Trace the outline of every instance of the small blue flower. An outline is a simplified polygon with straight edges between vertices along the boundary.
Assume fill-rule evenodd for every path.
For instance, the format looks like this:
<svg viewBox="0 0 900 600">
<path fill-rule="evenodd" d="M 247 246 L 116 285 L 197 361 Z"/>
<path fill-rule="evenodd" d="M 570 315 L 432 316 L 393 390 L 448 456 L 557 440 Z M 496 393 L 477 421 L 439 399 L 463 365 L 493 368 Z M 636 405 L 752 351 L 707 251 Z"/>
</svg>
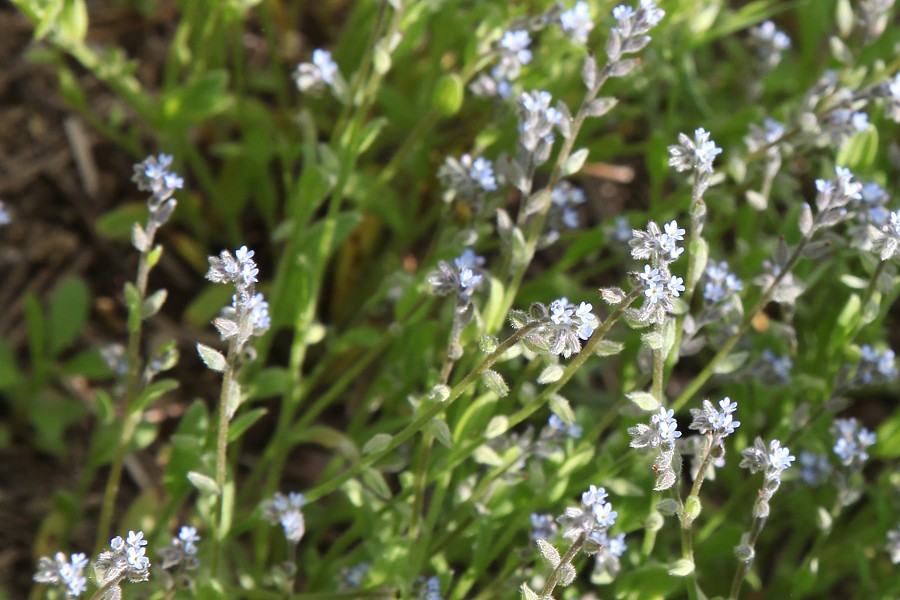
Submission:
<svg viewBox="0 0 900 600">
<path fill-rule="evenodd" d="M 561 13 L 560 19 L 562 30 L 573 39 L 582 44 L 586 43 L 590 32 L 594 26 L 587 3 L 583 1 L 578 1 L 573 8 L 565 11 Z"/>
</svg>

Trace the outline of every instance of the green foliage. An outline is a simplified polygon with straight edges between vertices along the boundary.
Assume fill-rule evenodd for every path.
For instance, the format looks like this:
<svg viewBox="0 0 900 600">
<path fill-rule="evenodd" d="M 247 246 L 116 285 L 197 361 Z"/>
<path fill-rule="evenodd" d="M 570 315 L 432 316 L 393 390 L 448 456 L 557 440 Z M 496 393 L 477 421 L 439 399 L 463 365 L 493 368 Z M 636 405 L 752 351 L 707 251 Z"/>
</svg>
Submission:
<svg viewBox="0 0 900 600">
<path fill-rule="evenodd" d="M 36 544 L 44 554 L 79 543 L 78 527 L 104 537 L 115 514 L 115 532 L 143 528 L 153 559 L 181 522 L 199 527 L 203 540 L 192 586 L 170 594 L 153 574 L 150 597 L 255 598 L 420 597 L 429 577 L 438 577 L 445 599 L 535 597 L 570 564 L 579 576 L 555 597 L 725 597 L 738 564 L 734 550 L 751 526 L 761 478 L 738 468 L 741 452 L 757 437 L 781 439 L 792 450 L 832 454 L 834 417 L 856 416 L 878 435 L 870 469 L 847 474 L 847 486 L 862 494 L 850 501 L 831 483 L 810 487 L 791 468 L 775 498 L 743 588 L 768 597 L 889 597 L 900 594 L 884 533 L 896 528 L 900 426 L 896 381 L 859 384 L 861 345 L 896 346 L 898 279 L 895 266 L 847 244 L 846 223 L 813 239 L 797 225 L 803 201 L 815 207 L 815 177 L 831 178 L 836 164 L 896 195 L 895 124 L 882 100 L 869 100 L 870 127 L 836 143 L 802 129 L 832 113 L 803 103 L 825 69 L 834 69 L 843 85 L 869 94 L 897 72 L 895 27 L 868 44 L 859 29 L 858 6 L 849 2 L 670 2 L 635 70 L 598 88 L 582 81 L 586 49 L 569 41 L 557 25 L 528 20 L 555 3 L 465 2 L 461 0 L 297 3 L 183 0 L 172 17 L 151 3 L 140 4 L 148 19 L 170 19 L 169 51 L 151 63 L 155 77 L 136 76 L 138 60 L 120 47 L 95 44 L 88 4 L 78 0 L 15 1 L 42 45 L 34 57 L 56 66 L 60 90 L 74 111 L 140 161 L 145 148 L 172 153 L 185 180 L 164 253 L 197 281 L 191 298 L 147 288 L 147 274 L 160 262 L 162 245 L 145 250 L 137 279 L 123 286 L 121 315 L 129 335 L 127 376 L 113 376 L 84 330 L 91 316 L 91 288 L 80 278 L 65 279 L 45 298 L 23 292 L 24 343 L 0 339 L 0 390 L 12 407 L 0 443 L 19 437 L 41 452 L 65 454 L 72 427 L 91 432 L 78 490 L 61 492 Z M 725 462 L 694 496 L 688 471 L 701 457 L 679 446 L 679 484 L 656 493 L 657 466 L 629 446 L 628 428 L 672 407 L 686 438 L 691 409 L 727 395 L 738 403 L 741 427 L 725 441 Z M 521 163 L 515 102 L 476 97 L 470 86 L 495 65 L 503 32 L 530 26 L 534 56 L 515 84 L 526 90 L 546 89 L 572 113 L 579 129 L 571 140 L 559 130 L 547 164 Z M 605 487 L 620 516 L 611 534 L 629 534 L 618 574 L 598 568 L 583 554 L 544 563 L 530 537 L 531 513 L 559 515 L 592 484 Z M 204 285 L 205 257 L 246 244 L 256 250 L 261 288 L 271 305 L 272 329 L 238 357 L 209 341 L 210 323 L 231 300 L 233 288 Z M 646 328 L 631 310 L 646 302 L 626 241 L 616 235 L 617 217 L 630 229 L 673 220 L 691 224 L 678 272 L 687 289 L 663 324 Z M 161 481 L 125 506 L 104 505 L 100 525 L 91 522 L 93 492 L 134 453 L 155 462 Z M 599 321 L 572 357 L 550 356 L 548 303 L 561 296 L 591 303 Z M 697 198 L 694 173 L 674 173 L 668 146 L 703 126 L 722 149 L 710 189 Z M 500 191 L 448 202 L 441 166 L 466 154 L 493 160 Z M 432 298 L 430 274 L 471 246 L 486 259 L 480 292 Z M 696 337 L 708 267 L 723 261 L 744 281 L 732 315 L 715 314 Z M 296 547 L 262 517 L 261 506 L 280 490 L 305 492 L 305 535 Z M 560 228 L 558 242 L 545 244 L 553 203 L 548 187 L 562 177 L 587 191 L 578 229 Z M 138 191 L 92 224 L 106 242 L 131 252 L 132 225 L 148 215 Z M 344 82 L 316 92 L 297 90 L 291 75 L 318 42 L 331 51 Z M 743 138 L 768 116 L 790 125 L 784 138 L 792 144 L 769 177 L 765 151 L 750 153 Z M 770 17 L 793 38 L 781 64 L 764 69 L 747 31 Z M 774 260 L 807 288 L 792 302 L 758 282 L 764 260 Z M 595 24 L 587 47 L 602 68 L 611 20 L 606 2 L 589 2 Z M 104 83 L 127 113 L 93 114 L 81 71 Z M 177 341 L 149 351 L 146 330 L 162 317 L 185 328 Z M 789 380 L 765 370 L 764 349 L 793 359 Z M 607 306 L 596 291 L 599 286 L 637 290 Z M 360 589 L 349 591 L 346 574 L 361 562 L 369 565 Z M 175 424 L 147 418 L 170 405 L 183 410 Z M 223 391 L 210 385 L 204 365 L 222 377 Z M 551 415 L 566 429 L 560 438 L 546 425 Z"/>
</svg>

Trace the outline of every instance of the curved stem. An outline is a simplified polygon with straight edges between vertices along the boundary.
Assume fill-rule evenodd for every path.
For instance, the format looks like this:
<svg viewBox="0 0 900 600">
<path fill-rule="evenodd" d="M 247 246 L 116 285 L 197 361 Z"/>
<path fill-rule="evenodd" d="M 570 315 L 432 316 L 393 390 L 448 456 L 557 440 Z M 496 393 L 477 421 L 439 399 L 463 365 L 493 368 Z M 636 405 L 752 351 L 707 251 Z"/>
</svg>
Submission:
<svg viewBox="0 0 900 600">
<path fill-rule="evenodd" d="M 753 562 L 752 554 L 750 559 L 740 562 L 737 569 L 734 577 L 729 595 L 729 600 L 737 600 L 739 595 L 742 584 Z M 766 522 L 766 518 L 759 518 L 755 518 L 748 538 L 747 545 L 751 552 L 754 551 L 755 544 Z"/>
<path fill-rule="evenodd" d="M 549 597 L 557 585 L 562 569 L 565 565 L 569 565 L 583 545 L 585 540 L 585 534 L 581 533 L 576 539 L 561 559 L 559 563 L 554 569 L 547 581 L 541 592 L 541 597 Z"/>
</svg>

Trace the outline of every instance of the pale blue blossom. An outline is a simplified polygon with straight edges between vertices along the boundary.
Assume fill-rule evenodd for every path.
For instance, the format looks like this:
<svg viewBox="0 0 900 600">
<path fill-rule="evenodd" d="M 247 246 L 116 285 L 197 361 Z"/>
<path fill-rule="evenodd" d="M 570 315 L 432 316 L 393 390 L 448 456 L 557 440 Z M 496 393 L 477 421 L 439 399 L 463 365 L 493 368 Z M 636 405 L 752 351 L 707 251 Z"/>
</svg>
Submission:
<svg viewBox="0 0 900 600">
<path fill-rule="evenodd" d="M 578 1 L 573 8 L 567 10 L 561 13 L 560 20 L 563 31 L 573 39 L 578 42 L 583 44 L 587 42 L 588 36 L 594 25 L 590 12 L 588 4 L 583 1 Z"/>
</svg>

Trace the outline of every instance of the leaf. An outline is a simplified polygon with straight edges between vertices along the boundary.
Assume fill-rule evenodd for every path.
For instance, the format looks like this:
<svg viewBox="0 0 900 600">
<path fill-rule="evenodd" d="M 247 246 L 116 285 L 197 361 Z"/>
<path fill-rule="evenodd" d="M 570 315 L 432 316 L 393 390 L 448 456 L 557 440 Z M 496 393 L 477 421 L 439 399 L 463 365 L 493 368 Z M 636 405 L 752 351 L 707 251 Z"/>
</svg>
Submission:
<svg viewBox="0 0 900 600">
<path fill-rule="evenodd" d="M 377 454 L 387 449 L 393 440 L 393 436 L 386 433 L 380 433 L 375 435 L 365 443 L 362 449 L 362 454 L 364 455 Z"/>
<path fill-rule="evenodd" d="M 615 355 L 621 352 L 624 348 L 624 344 L 620 342 L 612 340 L 602 339 L 597 345 L 594 350 L 594 354 L 600 357 L 603 357 Z"/>
<path fill-rule="evenodd" d="M 218 496 L 220 492 L 219 486 L 213 478 L 197 471 L 188 471 L 187 477 L 191 484 L 201 492 L 207 494 Z"/>
<path fill-rule="evenodd" d="M 566 161 L 563 170 L 563 176 L 569 176 L 576 173 L 581 170 L 589 154 L 589 150 L 586 148 L 581 148 L 570 155 Z"/>
<path fill-rule="evenodd" d="M 689 245 L 690 268 L 689 270 L 692 274 L 691 280 L 687 283 L 688 289 L 694 289 L 706 270 L 708 261 L 709 249 L 707 241 L 703 237 L 699 237 L 692 240 Z"/>
<path fill-rule="evenodd" d="M 650 393 L 645 391 L 633 391 L 626 394 L 626 398 L 644 411 L 653 411 L 660 407 L 658 400 Z"/>
<path fill-rule="evenodd" d="M 435 417 L 429 422 L 428 427 L 429 431 L 434 438 L 440 443 L 446 447 L 451 448 L 453 445 L 453 441 L 452 434 L 446 421 L 446 420 L 440 417 Z"/>
<path fill-rule="evenodd" d="M 766 210 L 768 204 L 768 200 L 764 195 L 757 191 L 751 190 L 747 190 L 745 193 L 745 198 L 750 206 L 754 209 L 758 211 Z"/>
<path fill-rule="evenodd" d="M 492 418 L 488 424 L 485 433 L 485 439 L 492 439 L 506 432 L 509 428 L 509 419 L 504 415 L 497 415 Z"/>
<path fill-rule="evenodd" d="M 163 121 L 168 121 L 168 127 L 174 129 L 182 127 L 185 122 L 194 123 L 202 121 L 226 110 L 231 105 L 231 99 L 227 92 L 229 80 L 229 72 L 223 69 L 217 69 L 204 72 L 184 85 L 173 89 L 167 92 L 161 100 Z"/>
<path fill-rule="evenodd" d="M 87 318 L 90 301 L 88 287 L 82 279 L 73 277 L 67 279 L 58 285 L 54 291 L 50 307 L 49 332 L 49 352 L 54 356 L 70 344 L 81 330 Z"/>
<path fill-rule="evenodd" d="M 614 108 L 618 103 L 618 99 L 611 97 L 606 97 L 604 98 L 598 98 L 590 102 L 588 106 L 585 109 L 585 114 L 590 117 L 600 117 L 604 115 Z"/>
<path fill-rule="evenodd" d="M 557 364 L 552 364 L 543 369 L 543 370 L 536 380 L 540 384 L 549 384 L 558 381 L 562 376 L 565 371 L 564 366 Z"/>
<path fill-rule="evenodd" d="M 801 206 L 801 210 L 798 222 L 799 229 L 802 235 L 805 237 L 809 235 L 813 228 L 813 217 L 811 208 L 808 203 L 804 202 Z"/>
<path fill-rule="evenodd" d="M 541 600 L 540 596 L 528 587 L 527 583 L 523 583 L 520 588 L 523 600 Z"/>
<path fill-rule="evenodd" d="M 669 575 L 676 577 L 685 577 L 694 572 L 694 563 L 689 559 L 684 558 L 676 561 L 672 564 L 668 571 Z"/>
<path fill-rule="evenodd" d="M 227 366 L 227 361 L 225 356 L 220 352 L 199 342 L 196 346 L 199 355 L 207 367 L 212 370 L 218 372 L 224 372 Z"/>
<path fill-rule="evenodd" d="M 246 412 L 237 418 L 229 425 L 228 432 L 228 439 L 229 443 L 237 441 L 241 436 L 246 431 L 269 411 L 264 408 L 257 408 Z"/>
<path fill-rule="evenodd" d="M 136 412 L 143 411 L 157 399 L 166 393 L 179 387 L 179 382 L 173 379 L 162 379 L 152 383 L 143 390 L 132 408 Z"/>
<path fill-rule="evenodd" d="M 482 380 L 488 389 L 495 393 L 499 397 L 505 397 L 509 392 L 509 388 L 502 376 L 494 370 L 487 370 L 482 373 Z"/>
<path fill-rule="evenodd" d="M 446 74 L 438 80 L 432 98 L 432 103 L 441 115 L 447 117 L 456 114 L 462 106 L 464 95 L 464 85 L 462 80 L 458 74 Z"/>
<path fill-rule="evenodd" d="M 141 315 L 142 319 L 146 319 L 156 315 L 167 299 L 167 290 L 161 289 L 155 292 L 149 297 L 144 300 L 141 307 Z"/>
<path fill-rule="evenodd" d="M 503 461 L 499 454 L 492 448 L 486 445 L 481 445 L 474 451 L 473 456 L 474 459 L 477 463 L 494 467 L 502 465 Z"/>
<path fill-rule="evenodd" d="M 97 221 L 95 225 L 96 230 L 101 236 L 111 240 L 122 241 L 130 240 L 134 223 L 145 221 L 147 214 L 147 205 L 142 203 L 128 203 L 120 206 L 102 215 Z"/>
<path fill-rule="evenodd" d="M 730 374 L 740 368 L 749 356 L 749 352 L 734 352 L 714 366 L 713 373 L 720 375 Z"/>
<path fill-rule="evenodd" d="M 575 415 L 568 400 L 564 397 L 558 394 L 553 394 L 550 399 L 549 403 L 549 407 L 553 413 L 561 419 L 565 424 L 570 426 L 576 424 L 576 420 Z"/>
<path fill-rule="evenodd" d="M 542 557 L 546 560 L 551 567 L 556 568 L 559 564 L 561 560 L 561 557 L 558 550 L 551 544 L 543 539 L 539 538 L 535 540 Z"/>
</svg>

